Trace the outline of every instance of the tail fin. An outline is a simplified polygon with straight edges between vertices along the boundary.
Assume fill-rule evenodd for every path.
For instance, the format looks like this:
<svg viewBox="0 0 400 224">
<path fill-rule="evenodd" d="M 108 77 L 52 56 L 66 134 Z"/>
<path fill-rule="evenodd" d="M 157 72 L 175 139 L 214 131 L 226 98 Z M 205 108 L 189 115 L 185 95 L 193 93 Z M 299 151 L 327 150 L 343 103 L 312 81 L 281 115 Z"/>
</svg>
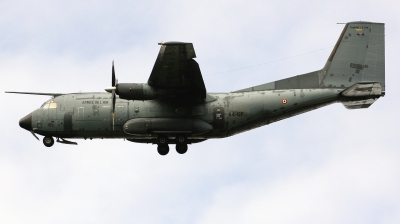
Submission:
<svg viewBox="0 0 400 224">
<path fill-rule="evenodd" d="M 294 89 L 310 89 L 329 88 L 346 89 L 358 83 L 380 83 L 381 89 L 381 95 L 384 95 L 385 87 L 385 63 L 384 30 L 384 23 L 359 22 L 350 22 L 346 24 L 336 44 L 325 65 L 321 70 L 276 81 L 240 90 L 234 91 L 235 92 L 260 91 L 267 90 Z"/>
<path fill-rule="evenodd" d="M 383 93 L 385 90 L 385 62 L 384 23 L 358 22 L 351 22 L 347 23 L 334 48 L 324 68 L 319 71 L 320 87 L 327 87 L 346 88 L 358 83 L 380 83 L 382 91 Z"/>
</svg>

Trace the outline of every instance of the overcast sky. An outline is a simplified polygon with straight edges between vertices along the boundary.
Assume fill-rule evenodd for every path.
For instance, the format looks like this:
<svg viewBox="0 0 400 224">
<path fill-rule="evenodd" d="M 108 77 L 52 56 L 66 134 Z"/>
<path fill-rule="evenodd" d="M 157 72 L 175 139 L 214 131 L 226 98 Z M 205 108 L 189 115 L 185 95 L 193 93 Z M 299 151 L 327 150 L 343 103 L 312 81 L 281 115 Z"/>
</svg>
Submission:
<svg viewBox="0 0 400 224">
<path fill-rule="evenodd" d="M 399 72 L 395 69 L 398 64 L 400 27 L 399 1 L 204 1 L 15 1 L 1 0 L 0 5 L 0 81 L 1 129 L 0 170 L 0 223 L 280 223 L 400 223 L 400 139 Z M 86 91 L 99 92 L 111 84 L 111 63 L 114 59 L 119 82 L 146 82 L 158 54 L 160 41 L 181 41 L 193 43 L 208 92 L 228 92 L 320 69 L 325 63 L 344 26 L 339 23 L 359 20 L 386 23 L 386 95 L 366 110 L 346 110 L 342 104 L 336 104 L 226 139 L 212 140 L 190 146 L 186 155 L 179 155 L 172 149 L 165 157 L 158 155 L 155 145 L 138 144 L 120 140 L 77 140 L 78 146 L 56 144 L 51 148 L 46 147 L 18 125 L 18 120 L 40 106 L 50 97 L 4 94 L 4 91 L 69 92 Z M 235 70 L 262 63 L 264 65 Z"/>
</svg>

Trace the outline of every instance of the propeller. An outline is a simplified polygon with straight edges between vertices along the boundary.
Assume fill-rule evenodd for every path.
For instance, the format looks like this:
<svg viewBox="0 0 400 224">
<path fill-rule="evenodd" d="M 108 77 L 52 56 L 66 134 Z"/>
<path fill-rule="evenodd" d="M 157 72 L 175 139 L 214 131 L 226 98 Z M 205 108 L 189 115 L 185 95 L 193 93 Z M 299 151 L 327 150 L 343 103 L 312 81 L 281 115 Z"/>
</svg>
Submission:
<svg viewBox="0 0 400 224">
<path fill-rule="evenodd" d="M 116 79 L 114 65 L 114 60 L 112 63 L 112 86 L 110 87 L 105 88 L 105 91 L 112 93 L 112 110 L 113 126 L 113 130 L 114 128 L 114 123 L 115 113 L 116 95 L 116 87 L 118 84 L 118 80 Z"/>
<path fill-rule="evenodd" d="M 118 84 L 118 80 L 116 79 L 114 65 L 114 60 L 112 63 L 112 86 L 110 87 L 105 88 L 105 91 L 111 93 L 112 93 L 112 113 L 114 114 L 115 109 L 116 93 L 116 87 Z"/>
</svg>

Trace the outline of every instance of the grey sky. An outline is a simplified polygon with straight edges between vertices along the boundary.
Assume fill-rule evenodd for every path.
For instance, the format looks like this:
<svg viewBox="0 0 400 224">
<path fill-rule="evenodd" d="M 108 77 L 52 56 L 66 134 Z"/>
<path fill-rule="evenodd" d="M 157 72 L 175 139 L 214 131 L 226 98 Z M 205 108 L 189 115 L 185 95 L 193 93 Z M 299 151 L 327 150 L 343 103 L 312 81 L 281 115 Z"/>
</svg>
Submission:
<svg viewBox="0 0 400 224">
<path fill-rule="evenodd" d="M 159 156 L 154 146 L 134 143 L 121 140 L 78 140 L 78 146 L 56 144 L 51 148 L 47 148 L 18 126 L 18 120 L 40 106 L 49 97 L 0 94 L 0 105 L 3 110 L 1 135 L 0 164 L 0 223 L 294 223 L 400 223 L 400 155 L 398 89 L 399 77 L 395 69 L 400 48 L 398 40 L 400 24 L 397 1 L 223 1 L 204 1 L 67 1 L 63 3 L 51 1 L 0 1 L 0 74 L 3 79 L 0 83 L 0 90 L 55 92 L 100 91 L 111 84 L 111 60 L 115 60 L 117 78 L 121 82 L 146 82 L 159 51 L 158 42 L 175 40 L 193 43 L 208 92 L 232 91 L 320 69 L 324 64 L 343 27 L 335 23 L 362 20 L 386 23 L 386 95 L 366 110 L 347 110 L 340 103 L 229 138 L 209 141 L 191 146 L 184 156 L 173 151 L 165 157 Z M 312 53 L 246 69 L 215 75 L 211 74 L 294 56 L 324 48 Z"/>
</svg>

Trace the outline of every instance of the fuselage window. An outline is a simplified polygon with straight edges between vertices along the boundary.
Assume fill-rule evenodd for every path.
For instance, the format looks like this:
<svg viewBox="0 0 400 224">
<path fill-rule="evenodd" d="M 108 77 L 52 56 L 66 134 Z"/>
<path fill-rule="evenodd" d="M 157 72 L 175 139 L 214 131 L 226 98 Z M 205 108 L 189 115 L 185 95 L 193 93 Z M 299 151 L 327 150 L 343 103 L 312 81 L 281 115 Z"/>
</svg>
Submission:
<svg viewBox="0 0 400 224">
<path fill-rule="evenodd" d="M 47 103 L 43 105 L 42 108 L 44 109 L 48 109 L 49 107 L 49 103 Z"/>
</svg>

